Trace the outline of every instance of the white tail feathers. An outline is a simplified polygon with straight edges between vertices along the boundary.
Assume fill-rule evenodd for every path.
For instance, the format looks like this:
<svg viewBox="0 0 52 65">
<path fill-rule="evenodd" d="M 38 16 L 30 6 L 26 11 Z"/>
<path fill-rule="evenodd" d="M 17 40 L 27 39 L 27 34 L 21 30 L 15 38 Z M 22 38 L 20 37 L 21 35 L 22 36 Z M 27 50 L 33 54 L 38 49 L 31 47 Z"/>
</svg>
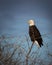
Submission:
<svg viewBox="0 0 52 65">
<path fill-rule="evenodd" d="M 38 46 L 38 49 L 40 47 L 37 41 L 36 42 L 36 39 L 34 43 Z"/>
</svg>

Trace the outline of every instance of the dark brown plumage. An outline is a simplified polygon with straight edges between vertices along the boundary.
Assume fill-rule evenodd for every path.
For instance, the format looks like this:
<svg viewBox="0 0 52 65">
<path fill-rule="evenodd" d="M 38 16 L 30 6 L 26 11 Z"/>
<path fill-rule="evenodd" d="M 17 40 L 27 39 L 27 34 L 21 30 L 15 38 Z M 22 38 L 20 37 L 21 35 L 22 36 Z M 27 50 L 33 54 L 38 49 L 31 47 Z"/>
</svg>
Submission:
<svg viewBox="0 0 52 65">
<path fill-rule="evenodd" d="M 34 43 L 35 41 L 35 39 L 38 43 L 40 47 L 42 47 L 40 46 L 44 44 L 42 43 L 43 41 L 41 35 L 39 31 L 35 25 L 31 25 L 33 26 L 29 26 L 29 34 L 32 42 Z"/>
</svg>

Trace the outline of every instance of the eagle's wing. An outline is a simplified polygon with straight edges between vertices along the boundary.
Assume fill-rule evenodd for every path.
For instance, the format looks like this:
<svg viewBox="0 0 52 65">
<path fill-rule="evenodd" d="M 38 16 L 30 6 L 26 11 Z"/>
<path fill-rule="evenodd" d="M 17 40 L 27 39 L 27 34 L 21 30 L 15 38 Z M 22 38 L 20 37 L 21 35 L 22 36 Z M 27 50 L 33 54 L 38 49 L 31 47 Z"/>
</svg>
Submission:
<svg viewBox="0 0 52 65">
<path fill-rule="evenodd" d="M 38 42 L 40 46 L 44 44 L 42 43 L 43 41 L 40 33 L 36 26 L 34 28 L 35 34 L 35 38 L 37 42 Z"/>
</svg>

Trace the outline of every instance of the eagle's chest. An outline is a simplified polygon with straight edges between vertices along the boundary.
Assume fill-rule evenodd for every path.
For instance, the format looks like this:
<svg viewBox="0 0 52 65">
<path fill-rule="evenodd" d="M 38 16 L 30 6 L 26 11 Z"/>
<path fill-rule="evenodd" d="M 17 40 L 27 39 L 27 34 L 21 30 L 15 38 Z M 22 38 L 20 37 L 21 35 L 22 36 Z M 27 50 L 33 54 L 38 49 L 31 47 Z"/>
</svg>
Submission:
<svg viewBox="0 0 52 65">
<path fill-rule="evenodd" d="M 39 37 L 40 33 L 39 32 L 35 26 L 30 26 L 29 29 L 29 35 L 35 37 L 35 38 Z"/>
<path fill-rule="evenodd" d="M 31 35 L 35 35 L 35 31 L 34 26 L 30 26 L 32 27 L 29 27 L 29 34 Z"/>
</svg>

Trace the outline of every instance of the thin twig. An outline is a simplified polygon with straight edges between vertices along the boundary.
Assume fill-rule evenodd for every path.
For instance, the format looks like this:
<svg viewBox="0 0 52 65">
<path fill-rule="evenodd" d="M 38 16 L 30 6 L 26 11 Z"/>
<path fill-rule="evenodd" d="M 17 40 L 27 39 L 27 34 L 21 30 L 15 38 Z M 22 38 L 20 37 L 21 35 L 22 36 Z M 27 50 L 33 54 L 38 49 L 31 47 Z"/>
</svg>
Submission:
<svg viewBox="0 0 52 65">
<path fill-rule="evenodd" d="M 28 65 L 28 60 L 29 54 L 30 54 L 34 44 L 33 42 L 26 56 L 26 65 Z"/>
</svg>

